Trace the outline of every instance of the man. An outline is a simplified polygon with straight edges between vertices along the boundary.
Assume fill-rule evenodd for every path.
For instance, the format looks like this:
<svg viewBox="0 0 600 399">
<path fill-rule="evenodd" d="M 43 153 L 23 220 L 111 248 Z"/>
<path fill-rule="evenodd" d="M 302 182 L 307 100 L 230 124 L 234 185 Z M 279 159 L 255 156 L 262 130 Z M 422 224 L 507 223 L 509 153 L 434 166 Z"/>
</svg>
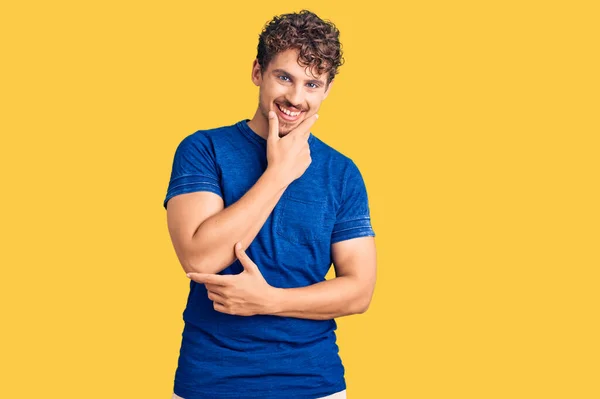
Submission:
<svg viewBox="0 0 600 399">
<path fill-rule="evenodd" d="M 321 103 L 330 92 L 337 69 L 343 62 L 337 27 L 304 9 L 298 13 L 280 15 L 269 22 L 259 37 L 258 53 L 252 69 L 252 80 L 259 88 L 259 104 L 252 120 L 244 119 L 230 126 L 198 131 L 184 138 L 176 149 L 164 206 L 167 210 L 168 227 L 176 254 L 191 281 L 187 305 L 183 315 L 185 325 L 172 398 L 197 399 L 241 398 L 286 399 L 345 398 L 346 387 L 343 367 L 336 342 L 334 318 L 366 311 L 373 293 L 376 275 L 376 253 L 365 184 L 354 162 L 310 133 Z M 324 280 L 333 261 L 337 278 Z"/>
</svg>

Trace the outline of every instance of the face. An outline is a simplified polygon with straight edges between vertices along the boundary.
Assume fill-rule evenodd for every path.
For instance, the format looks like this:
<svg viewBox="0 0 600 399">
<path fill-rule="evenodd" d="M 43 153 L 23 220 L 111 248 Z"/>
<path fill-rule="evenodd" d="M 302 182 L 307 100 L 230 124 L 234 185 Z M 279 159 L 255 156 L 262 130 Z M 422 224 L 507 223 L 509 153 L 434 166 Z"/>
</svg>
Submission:
<svg viewBox="0 0 600 399">
<path fill-rule="evenodd" d="M 252 72 L 252 79 L 255 85 L 259 86 L 259 104 L 255 118 L 265 119 L 257 122 L 268 128 L 268 111 L 275 111 L 278 117 L 280 136 L 284 136 L 306 119 L 315 114 L 319 110 L 321 103 L 327 96 L 331 88 L 333 81 L 327 86 L 327 72 L 317 76 L 313 75 L 309 69 L 298 64 L 298 50 L 290 49 L 279 53 L 272 59 L 267 68 L 261 75 L 261 67 L 255 59 Z"/>
</svg>

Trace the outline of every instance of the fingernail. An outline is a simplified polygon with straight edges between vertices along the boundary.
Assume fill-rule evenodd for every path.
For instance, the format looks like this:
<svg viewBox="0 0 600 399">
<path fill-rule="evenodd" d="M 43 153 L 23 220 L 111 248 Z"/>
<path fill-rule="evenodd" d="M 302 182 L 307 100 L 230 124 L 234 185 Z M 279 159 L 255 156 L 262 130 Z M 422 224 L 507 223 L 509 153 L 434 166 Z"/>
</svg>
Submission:
<svg viewBox="0 0 600 399">
<path fill-rule="evenodd" d="M 315 114 L 316 119 L 320 118 L 319 117 L 319 115 L 317 114 Z"/>
<path fill-rule="evenodd" d="M 186 275 L 189 279 L 190 277 L 190 273 L 187 273 Z"/>
<path fill-rule="evenodd" d="M 237 243 L 236 244 L 236 249 L 238 249 L 238 251 L 241 247 L 241 243 L 239 242 Z"/>
<path fill-rule="evenodd" d="M 271 118 L 275 117 L 275 112 L 273 111 L 269 111 L 269 118 Z"/>
</svg>

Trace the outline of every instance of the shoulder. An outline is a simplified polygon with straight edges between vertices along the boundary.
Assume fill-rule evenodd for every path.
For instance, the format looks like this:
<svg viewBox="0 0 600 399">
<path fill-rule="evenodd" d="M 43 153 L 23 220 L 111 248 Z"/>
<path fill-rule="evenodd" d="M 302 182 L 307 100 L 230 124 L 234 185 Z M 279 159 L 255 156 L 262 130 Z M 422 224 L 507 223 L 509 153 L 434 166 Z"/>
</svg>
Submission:
<svg viewBox="0 0 600 399">
<path fill-rule="evenodd" d="M 316 136 L 313 135 L 314 138 L 312 151 L 316 152 L 322 163 L 327 165 L 332 175 L 341 180 L 344 181 L 349 178 L 355 177 L 358 173 L 360 176 L 360 172 L 355 162 L 347 155 L 336 149 Z"/>
<path fill-rule="evenodd" d="M 182 149 L 196 149 L 207 148 L 214 150 L 214 146 L 219 146 L 223 140 L 232 137 L 236 131 L 236 124 L 223 126 L 218 127 L 198 130 L 183 137 L 177 146 Z"/>
<path fill-rule="evenodd" d="M 236 125 L 235 124 L 231 125 L 223 126 L 213 128 L 203 129 L 197 130 L 183 138 L 186 140 L 192 140 L 190 141 L 199 140 L 214 140 L 219 138 L 225 135 L 229 135 L 236 130 Z"/>
<path fill-rule="evenodd" d="M 310 150 L 316 152 L 319 156 L 324 158 L 338 166 L 342 169 L 345 169 L 354 165 L 353 160 L 347 155 L 336 149 L 318 137 L 313 134 L 313 148 Z"/>
</svg>

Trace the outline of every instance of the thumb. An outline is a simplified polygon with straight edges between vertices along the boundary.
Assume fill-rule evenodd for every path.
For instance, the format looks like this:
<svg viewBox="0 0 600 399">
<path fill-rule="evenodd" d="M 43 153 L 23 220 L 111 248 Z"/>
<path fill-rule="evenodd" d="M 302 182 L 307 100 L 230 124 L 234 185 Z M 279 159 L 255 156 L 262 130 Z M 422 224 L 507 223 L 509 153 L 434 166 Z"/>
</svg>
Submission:
<svg viewBox="0 0 600 399">
<path fill-rule="evenodd" d="M 242 247 L 241 242 L 237 242 L 235 246 L 235 252 L 238 259 L 243 266 L 245 271 L 252 273 L 256 271 L 258 271 L 258 267 L 256 265 L 248 256 L 245 251 Z"/>
<path fill-rule="evenodd" d="M 269 125 L 268 138 L 270 140 L 274 140 L 279 139 L 279 122 L 276 113 L 273 111 L 269 111 L 268 118 Z"/>
</svg>

